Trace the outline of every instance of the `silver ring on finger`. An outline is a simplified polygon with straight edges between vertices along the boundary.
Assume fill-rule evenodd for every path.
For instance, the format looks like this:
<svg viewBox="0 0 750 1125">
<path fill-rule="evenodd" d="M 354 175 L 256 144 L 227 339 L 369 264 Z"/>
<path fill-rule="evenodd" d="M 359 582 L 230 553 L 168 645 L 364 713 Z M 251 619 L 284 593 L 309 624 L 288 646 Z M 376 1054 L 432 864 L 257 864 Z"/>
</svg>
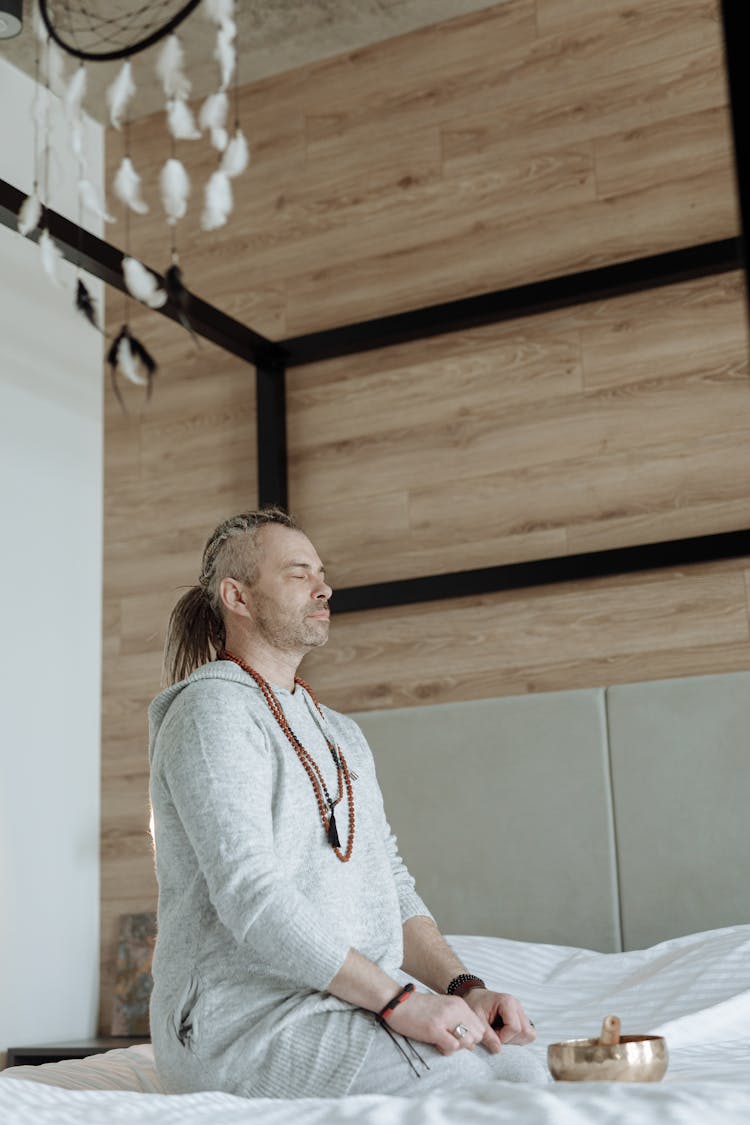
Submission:
<svg viewBox="0 0 750 1125">
<path fill-rule="evenodd" d="M 456 1038 L 463 1039 L 469 1033 L 469 1029 L 461 1023 L 455 1027 L 452 1032 Z"/>
</svg>

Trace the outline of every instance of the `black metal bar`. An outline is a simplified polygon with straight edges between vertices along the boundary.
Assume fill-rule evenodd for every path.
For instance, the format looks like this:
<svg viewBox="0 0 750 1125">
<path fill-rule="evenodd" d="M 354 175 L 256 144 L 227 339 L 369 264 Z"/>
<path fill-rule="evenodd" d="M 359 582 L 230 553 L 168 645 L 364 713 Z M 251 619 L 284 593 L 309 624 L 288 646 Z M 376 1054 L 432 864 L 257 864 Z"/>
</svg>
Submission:
<svg viewBox="0 0 750 1125">
<path fill-rule="evenodd" d="M 750 230 L 750 114 L 747 109 L 750 102 L 750 75 L 748 74 L 745 23 L 747 16 L 747 0 L 722 0 L 722 13 L 725 61 L 733 132 L 736 178 L 740 209 L 742 253 L 745 258 Z M 750 306 L 750 281 L 746 274 L 746 295 Z"/>
<path fill-rule="evenodd" d="M 288 491 L 285 386 L 285 369 L 281 366 L 258 366 L 256 368 L 258 494 L 259 506 L 274 505 L 286 510 L 288 506 Z"/>
<path fill-rule="evenodd" d="M 287 367 L 310 363 L 447 333 L 466 330 L 487 324 L 539 314 L 557 309 L 674 284 L 695 278 L 720 274 L 741 268 L 743 260 L 739 238 L 730 238 L 564 276 L 287 339 L 281 341 Z"/>
<path fill-rule="evenodd" d="M 670 567 L 679 567 L 746 556 L 750 556 L 750 529 L 731 532 L 490 567 L 473 570 L 338 589 L 333 593 L 332 608 L 338 613 L 421 603 L 430 601 L 487 594 L 508 590 L 617 575 Z"/>
<path fill-rule="evenodd" d="M 122 272 L 123 252 L 52 210 L 45 209 L 43 222 L 66 259 L 107 284 L 126 292 Z M 270 341 L 191 293 L 187 312 L 190 322 L 196 334 L 251 363 L 275 364 L 279 362 L 282 353 L 277 343 Z M 0 222 L 12 229 L 17 229 L 17 216 L 25 197 L 24 193 L 0 178 Z M 157 311 L 179 323 L 179 311 L 171 301 Z M 38 242 L 40 231 L 36 230 L 26 237 Z M 163 284 L 163 277 L 154 269 L 158 282 Z"/>
</svg>

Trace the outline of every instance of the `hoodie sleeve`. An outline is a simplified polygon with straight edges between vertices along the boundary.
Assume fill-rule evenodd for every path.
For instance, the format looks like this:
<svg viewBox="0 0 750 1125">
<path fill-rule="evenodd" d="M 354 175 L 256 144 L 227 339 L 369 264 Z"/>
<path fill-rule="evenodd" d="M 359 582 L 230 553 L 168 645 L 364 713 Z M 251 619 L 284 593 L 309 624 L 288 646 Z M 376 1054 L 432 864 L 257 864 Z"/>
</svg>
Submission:
<svg viewBox="0 0 750 1125">
<path fill-rule="evenodd" d="M 175 842 L 184 832 L 206 882 L 211 905 L 236 942 L 247 947 L 277 975 L 301 987 L 325 992 L 349 953 L 349 945 L 327 926 L 323 910 L 309 902 L 289 878 L 282 875 L 275 851 L 271 806 L 273 764 L 263 731 L 245 707 L 237 705 L 237 686 L 219 680 L 201 684 L 201 690 L 185 689 L 170 707 L 155 741 L 152 789 L 155 811 L 157 868 L 174 854 Z"/>
</svg>

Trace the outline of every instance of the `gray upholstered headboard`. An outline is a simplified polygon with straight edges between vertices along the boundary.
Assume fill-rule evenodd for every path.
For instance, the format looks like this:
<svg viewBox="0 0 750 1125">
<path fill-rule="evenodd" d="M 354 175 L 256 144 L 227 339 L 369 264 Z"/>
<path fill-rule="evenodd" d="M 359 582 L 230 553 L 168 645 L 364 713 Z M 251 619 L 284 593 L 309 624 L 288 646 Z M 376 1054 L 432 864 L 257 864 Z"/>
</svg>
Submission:
<svg viewBox="0 0 750 1125">
<path fill-rule="evenodd" d="M 444 932 L 485 934 L 613 951 L 643 947 L 672 936 L 750 921 L 750 674 L 746 672 L 355 714 L 373 749 L 390 822 L 419 889 Z"/>
</svg>

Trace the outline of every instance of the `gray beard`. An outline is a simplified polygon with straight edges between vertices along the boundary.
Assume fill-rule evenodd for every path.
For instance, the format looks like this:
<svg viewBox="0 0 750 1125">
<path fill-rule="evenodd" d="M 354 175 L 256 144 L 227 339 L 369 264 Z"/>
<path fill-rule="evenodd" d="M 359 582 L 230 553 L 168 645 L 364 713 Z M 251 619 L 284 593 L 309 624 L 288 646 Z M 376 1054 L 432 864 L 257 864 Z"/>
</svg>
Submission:
<svg viewBox="0 0 750 1125">
<path fill-rule="evenodd" d="M 255 620 L 258 632 L 265 642 L 280 651 L 293 651 L 323 646 L 328 638 L 327 623 L 283 614 L 272 601 L 256 593 L 254 598 Z"/>
</svg>

